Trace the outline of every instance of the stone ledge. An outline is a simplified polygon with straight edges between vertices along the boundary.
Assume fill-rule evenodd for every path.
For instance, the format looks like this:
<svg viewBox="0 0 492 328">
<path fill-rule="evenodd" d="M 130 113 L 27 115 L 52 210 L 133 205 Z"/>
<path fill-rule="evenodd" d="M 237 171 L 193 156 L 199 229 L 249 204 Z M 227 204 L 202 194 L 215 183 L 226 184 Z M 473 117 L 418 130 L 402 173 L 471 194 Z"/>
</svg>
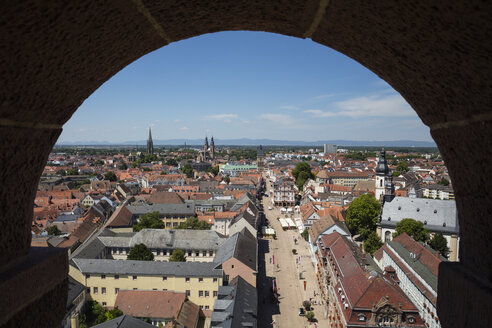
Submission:
<svg viewBox="0 0 492 328">
<path fill-rule="evenodd" d="M 492 327 L 492 314 L 491 310 L 492 298 L 492 284 L 477 277 L 461 263 L 457 262 L 442 262 L 439 267 L 438 288 L 438 316 L 441 321 L 442 328 L 459 327 Z"/>
<path fill-rule="evenodd" d="M 67 283 L 68 269 L 68 258 L 66 249 L 56 248 L 31 248 L 29 253 L 25 260 L 0 274 L 0 316 L 0 326 L 6 323 L 11 318 L 28 306 L 62 284 Z M 66 292 L 63 297 L 55 302 L 62 302 L 64 308 L 66 304 Z M 47 311 L 51 308 L 60 308 L 52 304 L 47 304 Z M 63 313 L 61 313 L 61 318 L 63 318 Z"/>
</svg>

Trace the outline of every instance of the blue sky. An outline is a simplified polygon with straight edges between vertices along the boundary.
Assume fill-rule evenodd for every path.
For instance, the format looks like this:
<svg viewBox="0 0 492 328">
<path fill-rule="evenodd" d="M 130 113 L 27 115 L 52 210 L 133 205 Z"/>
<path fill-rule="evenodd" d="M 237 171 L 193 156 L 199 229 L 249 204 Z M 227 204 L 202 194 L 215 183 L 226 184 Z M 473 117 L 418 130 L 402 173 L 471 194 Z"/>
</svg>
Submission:
<svg viewBox="0 0 492 328">
<path fill-rule="evenodd" d="M 193 38 L 171 44 L 142 57 L 125 68 L 105 83 L 88 98 L 65 125 L 58 142 L 91 141 L 107 141 L 116 143 L 146 139 L 148 126 L 152 126 L 154 139 L 197 138 L 213 135 L 218 139 L 245 138 L 261 138 L 308 141 L 337 139 L 358 140 L 409 140 L 432 141 L 429 130 L 403 98 L 386 83 L 369 70 L 342 54 L 311 41 L 263 32 L 221 32 Z"/>
</svg>

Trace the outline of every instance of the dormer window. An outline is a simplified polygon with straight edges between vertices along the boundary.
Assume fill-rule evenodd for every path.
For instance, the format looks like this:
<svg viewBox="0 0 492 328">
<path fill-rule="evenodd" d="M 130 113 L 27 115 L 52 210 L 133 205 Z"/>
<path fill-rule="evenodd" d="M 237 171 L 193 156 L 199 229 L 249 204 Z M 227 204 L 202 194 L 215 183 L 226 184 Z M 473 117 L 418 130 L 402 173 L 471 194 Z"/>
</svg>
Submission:
<svg viewBox="0 0 492 328">
<path fill-rule="evenodd" d="M 401 206 L 400 207 L 399 205 L 398 210 L 401 210 Z"/>
<path fill-rule="evenodd" d="M 359 314 L 358 316 L 358 320 L 361 321 L 365 321 L 366 320 L 366 316 L 363 314 Z"/>
<path fill-rule="evenodd" d="M 418 213 L 420 210 L 419 208 L 416 209 Z"/>
<path fill-rule="evenodd" d="M 416 322 L 415 318 L 411 316 L 409 316 L 408 319 L 408 323 L 413 324 Z"/>
</svg>

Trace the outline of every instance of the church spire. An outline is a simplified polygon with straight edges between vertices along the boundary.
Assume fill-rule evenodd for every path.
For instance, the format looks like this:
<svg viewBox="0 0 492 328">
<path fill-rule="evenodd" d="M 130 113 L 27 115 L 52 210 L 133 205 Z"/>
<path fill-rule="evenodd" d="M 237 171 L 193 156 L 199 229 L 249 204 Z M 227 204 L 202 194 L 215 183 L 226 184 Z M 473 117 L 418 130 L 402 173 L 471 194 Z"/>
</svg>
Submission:
<svg viewBox="0 0 492 328">
<path fill-rule="evenodd" d="M 151 132 L 151 127 L 149 127 L 149 136 L 147 142 L 147 153 L 152 155 L 154 153 L 153 142 Z"/>
</svg>

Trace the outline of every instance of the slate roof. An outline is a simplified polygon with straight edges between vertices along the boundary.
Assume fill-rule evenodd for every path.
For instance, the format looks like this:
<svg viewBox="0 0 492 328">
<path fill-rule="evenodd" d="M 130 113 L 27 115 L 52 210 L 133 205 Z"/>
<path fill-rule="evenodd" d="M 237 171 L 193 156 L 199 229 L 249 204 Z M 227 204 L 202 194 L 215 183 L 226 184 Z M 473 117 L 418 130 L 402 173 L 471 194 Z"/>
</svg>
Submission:
<svg viewBox="0 0 492 328">
<path fill-rule="evenodd" d="M 137 319 L 129 315 L 124 315 L 105 322 L 91 327 L 94 328 L 156 328 L 152 324 L 146 323 L 143 321 L 139 319 Z"/>
<path fill-rule="evenodd" d="M 66 309 L 69 310 L 72 305 L 72 303 L 86 288 L 86 287 L 71 277 L 69 275 L 68 280 L 68 294 L 67 298 Z"/>
<path fill-rule="evenodd" d="M 403 233 L 387 243 L 391 250 L 398 254 L 401 259 L 405 262 L 405 264 L 415 271 L 426 283 L 430 285 L 433 290 L 437 293 L 438 279 L 438 272 L 439 264 L 445 259 L 436 255 L 433 250 L 430 249 L 415 241 L 405 233 Z M 415 257 L 414 257 L 410 254 L 415 254 Z"/>
<path fill-rule="evenodd" d="M 115 236 L 100 236 L 99 238 L 102 243 L 108 247 L 131 247 L 142 243 L 151 249 L 172 249 L 179 248 L 183 250 L 217 250 L 225 242 L 225 238 L 214 230 L 202 230 L 180 229 L 175 230 L 159 229 L 143 229 L 137 233 L 121 235 L 120 233 Z"/>
<path fill-rule="evenodd" d="M 397 223 L 406 218 L 410 218 L 424 223 L 425 228 L 432 232 L 440 232 L 450 234 L 459 234 L 459 228 L 458 218 L 455 200 L 441 200 L 418 198 L 396 197 L 390 202 L 385 202 L 382 209 L 381 220 L 380 224 L 382 228 L 389 228 L 394 229 Z"/>
<path fill-rule="evenodd" d="M 237 276 L 232 281 L 230 286 L 219 286 L 218 298 L 214 303 L 214 310 L 211 316 L 211 328 L 232 328 L 257 327 L 257 292 L 256 288 L 252 286 L 239 276 Z"/>
<path fill-rule="evenodd" d="M 214 259 L 214 263 L 221 264 L 233 257 L 239 260 L 239 261 L 255 271 L 257 271 L 257 241 L 255 237 L 244 227 L 243 230 L 234 234 L 234 235 L 227 239 L 227 240 L 220 248 L 217 252 Z"/>
<path fill-rule="evenodd" d="M 193 204 L 144 204 L 142 205 L 129 205 L 128 208 L 133 215 L 142 215 L 150 213 L 157 211 L 162 215 L 172 215 L 191 216 L 195 216 L 195 208 Z"/>
<path fill-rule="evenodd" d="M 90 259 L 74 258 L 72 260 L 75 266 L 84 274 L 113 274 L 144 275 L 161 275 L 181 277 L 187 276 L 194 277 L 222 277 L 222 269 L 215 269 L 216 264 L 212 262 L 168 262 L 146 261 L 139 261 L 127 260 L 123 261 L 103 259 Z"/>
</svg>

